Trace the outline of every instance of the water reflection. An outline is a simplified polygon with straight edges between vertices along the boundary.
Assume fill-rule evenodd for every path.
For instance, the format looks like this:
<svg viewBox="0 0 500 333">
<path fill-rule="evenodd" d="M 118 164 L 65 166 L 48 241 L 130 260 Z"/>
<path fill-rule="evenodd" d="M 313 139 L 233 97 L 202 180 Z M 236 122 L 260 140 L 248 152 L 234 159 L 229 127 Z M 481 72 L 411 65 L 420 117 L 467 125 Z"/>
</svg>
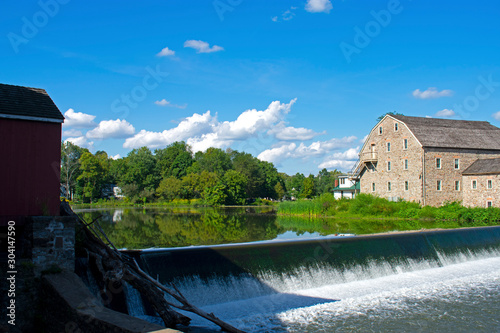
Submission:
<svg viewBox="0 0 500 333">
<path fill-rule="evenodd" d="M 276 223 L 276 216 L 272 209 L 202 209 L 184 208 L 138 209 L 131 208 L 129 209 L 84 211 L 79 213 L 87 221 L 92 221 L 102 214 L 100 220 L 103 228 L 116 247 L 134 249 L 154 247 L 177 247 L 193 245 L 209 245 L 246 242 L 258 240 L 272 240 L 285 231 Z"/>
<path fill-rule="evenodd" d="M 236 208 L 130 208 L 82 210 L 78 213 L 88 221 L 92 221 L 100 216 L 100 220 L 103 228 L 115 245 L 120 248 L 139 249 L 154 247 L 178 247 L 194 245 L 210 245 L 249 242 L 278 239 L 310 238 L 340 234 L 368 234 L 404 230 L 416 230 L 420 229 L 456 227 L 426 221 L 392 220 L 373 220 L 357 219 L 343 220 L 327 218 L 320 219 L 284 216 L 276 216 L 275 212 L 272 207 L 247 208 Z"/>
</svg>

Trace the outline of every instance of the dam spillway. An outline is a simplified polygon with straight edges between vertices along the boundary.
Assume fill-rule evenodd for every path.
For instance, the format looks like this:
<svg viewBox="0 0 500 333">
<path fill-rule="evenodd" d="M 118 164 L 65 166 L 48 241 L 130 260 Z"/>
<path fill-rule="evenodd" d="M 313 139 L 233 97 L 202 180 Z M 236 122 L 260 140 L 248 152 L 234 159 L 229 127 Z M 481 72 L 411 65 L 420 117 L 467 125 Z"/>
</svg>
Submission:
<svg viewBox="0 0 500 333">
<path fill-rule="evenodd" d="M 194 304 L 217 314 L 224 313 L 222 317 L 250 331 L 260 331 L 258 321 L 274 322 L 274 330 L 290 330 L 300 321 L 325 306 L 331 310 L 332 304 L 341 303 L 346 308 L 346 300 L 365 295 L 387 299 L 398 295 L 403 290 L 410 289 L 416 296 L 420 293 L 432 294 L 436 288 L 432 283 L 438 284 L 445 280 L 455 283 L 481 284 L 485 278 L 490 294 L 500 293 L 498 287 L 500 276 L 500 227 L 473 228 L 348 237 L 334 237 L 292 241 L 270 241 L 231 245 L 146 250 L 133 252 L 142 267 L 152 276 L 167 284 L 173 282 Z M 307 325 L 324 321 L 327 328 L 331 323 L 324 314 L 314 314 L 315 319 L 306 320 Z M 420 285 L 427 286 L 431 291 L 419 290 Z M 377 296 L 369 294 L 374 290 L 378 290 Z M 450 290 L 450 283 L 442 288 Z M 262 331 L 268 331 L 269 327 L 265 325 Z M 495 302 L 488 307 L 500 306 Z M 472 306 L 464 304 L 468 309 Z M 472 283 L 475 278 L 480 280 Z"/>
</svg>

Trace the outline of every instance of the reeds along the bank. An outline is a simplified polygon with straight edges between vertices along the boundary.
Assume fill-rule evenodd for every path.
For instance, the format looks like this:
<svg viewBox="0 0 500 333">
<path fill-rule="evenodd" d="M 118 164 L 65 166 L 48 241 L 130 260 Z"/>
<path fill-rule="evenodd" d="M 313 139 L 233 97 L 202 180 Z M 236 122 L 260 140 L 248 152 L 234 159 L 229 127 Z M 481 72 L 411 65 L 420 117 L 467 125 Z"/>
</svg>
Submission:
<svg viewBox="0 0 500 333">
<path fill-rule="evenodd" d="M 333 195 L 328 193 L 310 200 L 302 199 L 303 200 L 281 202 L 278 208 L 278 214 L 285 215 L 292 215 L 318 217 L 323 216 L 352 217 L 374 217 L 437 220 L 445 220 L 456 221 L 465 226 L 496 225 L 500 219 L 500 209 L 491 207 L 489 208 L 470 208 L 464 207 L 458 202 L 454 202 L 448 203 L 440 207 L 422 206 L 418 203 L 414 202 L 400 201 L 395 202 L 382 198 L 366 194 L 358 194 L 355 199 L 334 199 Z"/>
</svg>

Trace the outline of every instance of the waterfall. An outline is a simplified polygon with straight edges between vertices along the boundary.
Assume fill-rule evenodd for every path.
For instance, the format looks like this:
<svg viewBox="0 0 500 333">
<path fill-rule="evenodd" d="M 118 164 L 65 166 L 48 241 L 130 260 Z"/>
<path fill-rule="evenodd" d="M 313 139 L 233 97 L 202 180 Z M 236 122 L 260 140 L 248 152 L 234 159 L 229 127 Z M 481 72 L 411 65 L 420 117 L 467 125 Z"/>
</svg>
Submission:
<svg viewBox="0 0 500 333">
<path fill-rule="evenodd" d="M 139 292 L 128 283 L 124 282 L 123 287 L 127 301 L 127 310 L 129 315 L 135 317 L 140 318 L 146 316 L 144 308 L 141 297 Z"/>
<path fill-rule="evenodd" d="M 446 230 L 296 241 L 274 241 L 232 245 L 152 250 L 133 252 L 142 268 L 165 284 L 174 283 L 191 302 L 207 311 L 215 313 L 251 331 L 260 331 L 260 323 L 265 323 L 261 331 L 277 330 L 289 321 L 303 328 L 297 323 L 313 313 L 331 310 L 336 302 L 343 301 L 343 305 L 355 312 L 349 302 L 361 307 L 365 306 L 368 314 L 370 305 L 356 303 L 358 296 L 375 307 L 383 305 L 389 307 L 380 298 L 391 298 L 392 293 L 402 299 L 410 295 L 418 302 L 426 297 L 426 293 L 433 296 L 439 288 L 451 293 L 469 284 L 475 286 L 482 283 L 481 278 L 496 287 L 500 272 L 500 226 L 452 230 Z M 441 273 L 448 282 L 444 286 L 436 287 L 441 281 Z M 128 299 L 141 299 L 135 295 L 128 293 Z M 323 322 L 332 316 L 319 315 Z M 490 273 L 488 265 L 496 266 Z M 426 286 L 427 281 L 431 281 L 434 285 Z M 303 313 L 297 309 L 310 309 Z M 320 320 L 311 318 L 304 322 Z M 498 290 L 493 286 L 492 295 Z M 479 277 L 479 282 L 470 283 Z"/>
</svg>

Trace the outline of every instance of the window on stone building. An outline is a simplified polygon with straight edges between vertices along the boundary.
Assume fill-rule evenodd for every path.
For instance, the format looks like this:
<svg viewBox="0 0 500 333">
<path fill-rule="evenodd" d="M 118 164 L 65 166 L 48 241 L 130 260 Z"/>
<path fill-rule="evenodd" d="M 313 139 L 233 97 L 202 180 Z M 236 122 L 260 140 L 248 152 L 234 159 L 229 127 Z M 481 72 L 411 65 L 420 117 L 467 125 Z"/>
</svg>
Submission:
<svg viewBox="0 0 500 333">
<path fill-rule="evenodd" d="M 390 152 L 391 150 L 391 143 L 389 142 L 387 142 L 387 152 Z"/>
<path fill-rule="evenodd" d="M 397 131 L 398 131 L 398 123 L 394 123 L 394 130 Z"/>
<path fill-rule="evenodd" d="M 409 182 L 407 181 L 405 181 L 405 190 L 408 191 L 409 189 Z"/>
<path fill-rule="evenodd" d="M 391 182 L 388 182 L 387 185 L 387 190 L 390 191 L 391 191 Z"/>
<path fill-rule="evenodd" d="M 472 189 L 477 189 L 477 181 L 476 180 L 472 180 L 472 184 L 471 185 Z"/>
<path fill-rule="evenodd" d="M 442 182 L 441 180 L 437 180 L 437 191 L 441 191 L 442 189 Z"/>
<path fill-rule="evenodd" d="M 487 180 L 487 187 L 488 189 L 492 189 L 492 180 Z"/>
<path fill-rule="evenodd" d="M 408 170 L 408 159 L 404 159 L 404 170 Z"/>
<path fill-rule="evenodd" d="M 460 181 L 456 180 L 458 181 L 455 181 L 455 189 L 456 191 L 460 191 Z"/>
<path fill-rule="evenodd" d="M 487 201 L 487 208 L 493 207 L 492 206 L 492 201 Z"/>
<path fill-rule="evenodd" d="M 408 139 L 404 139 L 404 150 L 407 150 L 408 148 Z"/>
<path fill-rule="evenodd" d="M 387 171 L 391 171 L 391 163 L 389 160 L 387 163 Z"/>
<path fill-rule="evenodd" d="M 375 183 L 372 183 L 372 191 L 375 192 L 376 188 L 376 187 Z"/>
<path fill-rule="evenodd" d="M 379 134 L 380 136 L 383 132 L 383 129 L 381 125 L 379 128 Z"/>
<path fill-rule="evenodd" d="M 455 159 L 454 162 L 454 169 L 457 170 L 459 169 L 459 159 Z"/>
<path fill-rule="evenodd" d="M 441 169 L 441 158 L 436 158 L 436 167 L 437 169 Z"/>
</svg>

